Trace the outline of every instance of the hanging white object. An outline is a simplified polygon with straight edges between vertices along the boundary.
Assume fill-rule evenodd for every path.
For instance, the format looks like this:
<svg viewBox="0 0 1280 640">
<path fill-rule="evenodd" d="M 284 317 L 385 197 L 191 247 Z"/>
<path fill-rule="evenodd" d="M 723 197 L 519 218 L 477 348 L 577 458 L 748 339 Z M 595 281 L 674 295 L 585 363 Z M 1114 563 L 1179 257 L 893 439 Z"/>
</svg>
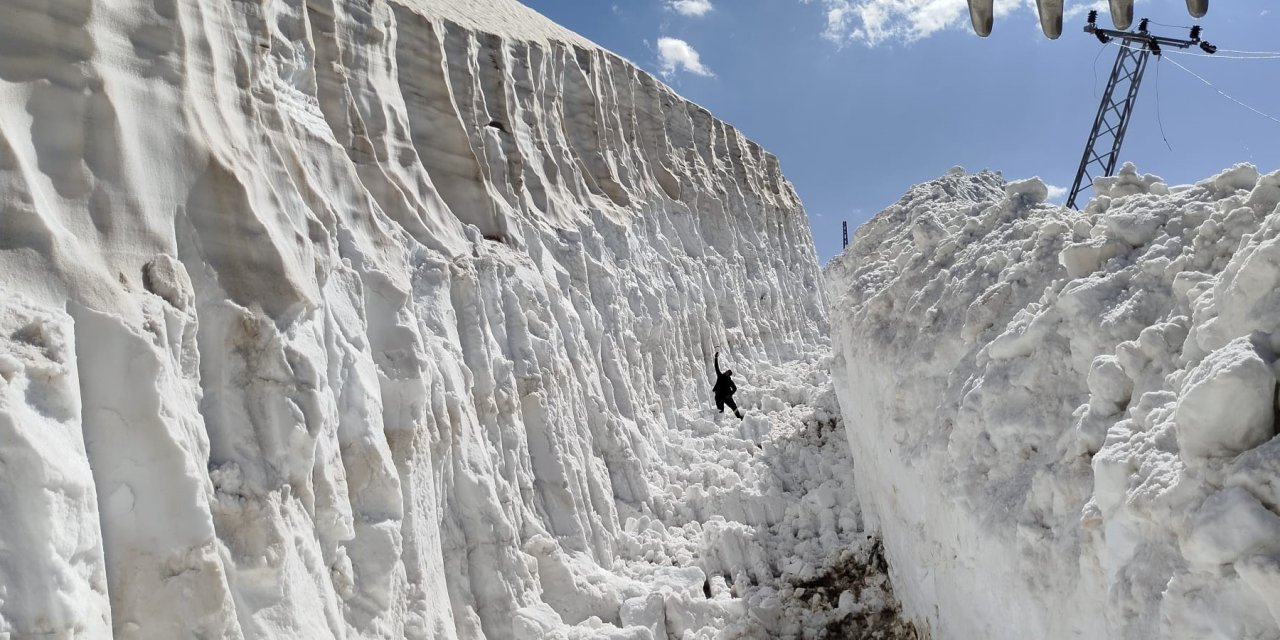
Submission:
<svg viewBox="0 0 1280 640">
<path fill-rule="evenodd" d="M 1039 13 L 1042 30 L 1045 35 L 1051 39 L 1056 39 L 1062 34 L 1063 20 L 1063 4 L 1062 0 L 1037 0 L 1037 8 Z"/>
<path fill-rule="evenodd" d="M 1110 11 L 1115 28 L 1119 30 L 1126 30 L 1131 26 L 1133 19 L 1133 0 L 1110 0 Z"/>
<path fill-rule="evenodd" d="M 980 36 L 985 37 L 991 33 L 993 22 L 993 0 L 968 0 L 969 10 L 974 31 Z"/>
<path fill-rule="evenodd" d="M 1042 30 L 1047 37 L 1054 40 L 1061 35 L 1064 8 L 1062 0 L 1036 0 Z M 968 0 L 969 11 L 974 31 L 979 35 L 985 37 L 991 33 L 993 25 L 993 0 Z M 1122 30 L 1128 29 L 1133 21 L 1134 0 L 1109 0 L 1110 11 L 1115 28 Z M 1187 8 L 1190 15 L 1197 19 L 1207 14 L 1209 0 L 1186 0 Z"/>
</svg>

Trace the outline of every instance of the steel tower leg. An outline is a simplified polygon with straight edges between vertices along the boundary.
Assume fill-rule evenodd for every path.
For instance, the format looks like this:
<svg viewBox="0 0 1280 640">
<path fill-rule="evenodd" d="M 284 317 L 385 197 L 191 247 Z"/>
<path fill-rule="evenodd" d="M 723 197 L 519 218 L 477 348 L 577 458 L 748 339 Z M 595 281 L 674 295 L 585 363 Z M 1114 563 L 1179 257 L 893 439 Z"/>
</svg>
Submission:
<svg viewBox="0 0 1280 640">
<path fill-rule="evenodd" d="M 1109 80 L 1101 102 L 1067 202 L 1067 207 L 1076 208 L 1077 197 L 1083 189 L 1092 186 L 1093 178 L 1112 175 L 1130 120 L 1140 85 L 1151 52 L 1145 45 L 1140 48 L 1121 45 Z"/>
</svg>

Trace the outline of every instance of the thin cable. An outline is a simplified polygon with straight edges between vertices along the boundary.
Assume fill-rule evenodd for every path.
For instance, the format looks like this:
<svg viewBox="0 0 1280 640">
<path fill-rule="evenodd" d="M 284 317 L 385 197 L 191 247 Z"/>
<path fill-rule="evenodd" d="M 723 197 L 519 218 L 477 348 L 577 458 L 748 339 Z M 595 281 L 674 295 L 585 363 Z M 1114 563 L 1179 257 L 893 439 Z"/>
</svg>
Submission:
<svg viewBox="0 0 1280 640">
<path fill-rule="evenodd" d="M 1189 29 L 1193 28 L 1192 26 L 1178 25 L 1167 24 L 1154 21 L 1148 19 L 1149 24 L 1153 24 L 1170 28 L 1185 29 Z"/>
<path fill-rule="evenodd" d="M 1251 111 L 1268 119 L 1280 124 L 1280 119 L 1263 112 L 1227 94 L 1215 86 L 1203 77 L 1172 59 L 1169 59 L 1171 63 L 1185 71 L 1196 78 L 1222 96 Z"/>
<path fill-rule="evenodd" d="M 1275 54 L 1241 55 L 1224 55 L 1200 53 L 1188 51 L 1170 50 L 1164 52 L 1178 55 L 1223 59 L 1265 60 L 1268 59 L 1276 59 L 1280 58 L 1280 53 Z"/>
<path fill-rule="evenodd" d="M 1280 52 L 1252 51 L 1248 51 L 1225 49 L 1218 49 L 1218 51 L 1228 53 L 1252 55 L 1259 55 L 1272 56 L 1270 55 L 1280 56 Z"/>
<path fill-rule="evenodd" d="M 1092 65 L 1094 78 L 1093 91 L 1094 98 L 1098 97 L 1097 91 L 1098 77 L 1097 69 L 1096 65 L 1101 55 L 1106 49 L 1106 43 L 1102 43 L 1099 48 L 1098 52 Z"/>
<path fill-rule="evenodd" d="M 1239 55 L 1220 55 L 1216 54 L 1212 55 L 1174 49 L 1163 50 L 1162 53 L 1170 53 L 1181 55 L 1227 59 L 1267 59 L 1280 58 L 1280 52 L 1250 51 L 1244 51 L 1225 49 L 1215 49 L 1219 54 L 1223 53 Z M 1136 51 L 1142 51 L 1145 47 L 1135 47 L 1124 42 L 1114 41 L 1110 41 L 1104 44 L 1114 44 L 1121 47 Z"/>
<path fill-rule="evenodd" d="M 1162 65 L 1160 61 L 1163 56 L 1157 56 L 1156 89 L 1156 95 L 1157 117 L 1159 128 L 1163 139 L 1168 149 L 1173 152 L 1172 147 L 1167 138 L 1163 125 L 1161 112 L 1160 93 L 1160 70 Z"/>
</svg>

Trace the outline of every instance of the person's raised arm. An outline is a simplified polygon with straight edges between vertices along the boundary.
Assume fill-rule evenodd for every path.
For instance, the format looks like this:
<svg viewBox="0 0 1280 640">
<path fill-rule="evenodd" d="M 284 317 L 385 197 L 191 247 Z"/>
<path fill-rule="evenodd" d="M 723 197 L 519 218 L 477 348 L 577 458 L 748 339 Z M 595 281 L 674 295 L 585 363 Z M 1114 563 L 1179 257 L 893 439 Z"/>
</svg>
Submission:
<svg viewBox="0 0 1280 640">
<path fill-rule="evenodd" d="M 717 376 L 721 375 L 721 370 L 718 363 L 718 357 L 719 355 L 718 350 L 715 354 L 715 371 L 716 369 Z"/>
</svg>

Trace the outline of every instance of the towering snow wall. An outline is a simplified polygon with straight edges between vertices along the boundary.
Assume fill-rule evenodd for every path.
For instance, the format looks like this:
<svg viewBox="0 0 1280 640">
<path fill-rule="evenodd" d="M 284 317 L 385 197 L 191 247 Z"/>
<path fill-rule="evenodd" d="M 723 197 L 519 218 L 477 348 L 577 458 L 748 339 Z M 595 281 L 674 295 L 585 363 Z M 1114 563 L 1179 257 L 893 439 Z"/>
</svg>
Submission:
<svg viewBox="0 0 1280 640">
<path fill-rule="evenodd" d="M 668 510 L 664 435 L 681 408 L 709 404 L 709 355 L 718 344 L 742 362 L 779 363 L 816 350 L 827 334 L 815 254 L 800 203 L 773 156 L 633 66 L 510 1 L 385 0 L 7 0 L 0 9 L 0 637 L 511 638 L 538 626 L 551 602 L 568 625 L 592 615 L 617 623 L 617 604 L 598 574 L 612 562 L 622 515 Z"/>
<path fill-rule="evenodd" d="M 883 535 L 895 588 L 907 611 L 943 638 L 1226 638 L 1280 638 L 1280 437 L 1275 439 L 1280 333 L 1280 172 L 1262 176 L 1251 166 L 1239 166 L 1196 185 L 1172 188 L 1127 166 L 1119 176 L 1096 181 L 1098 197 L 1081 213 L 1043 204 L 1047 190 L 1038 179 L 1008 184 L 996 173 L 965 174 L 960 170 L 916 188 L 860 229 L 852 246 L 825 271 L 831 301 L 836 384 L 850 439 L 864 515 Z"/>
</svg>

